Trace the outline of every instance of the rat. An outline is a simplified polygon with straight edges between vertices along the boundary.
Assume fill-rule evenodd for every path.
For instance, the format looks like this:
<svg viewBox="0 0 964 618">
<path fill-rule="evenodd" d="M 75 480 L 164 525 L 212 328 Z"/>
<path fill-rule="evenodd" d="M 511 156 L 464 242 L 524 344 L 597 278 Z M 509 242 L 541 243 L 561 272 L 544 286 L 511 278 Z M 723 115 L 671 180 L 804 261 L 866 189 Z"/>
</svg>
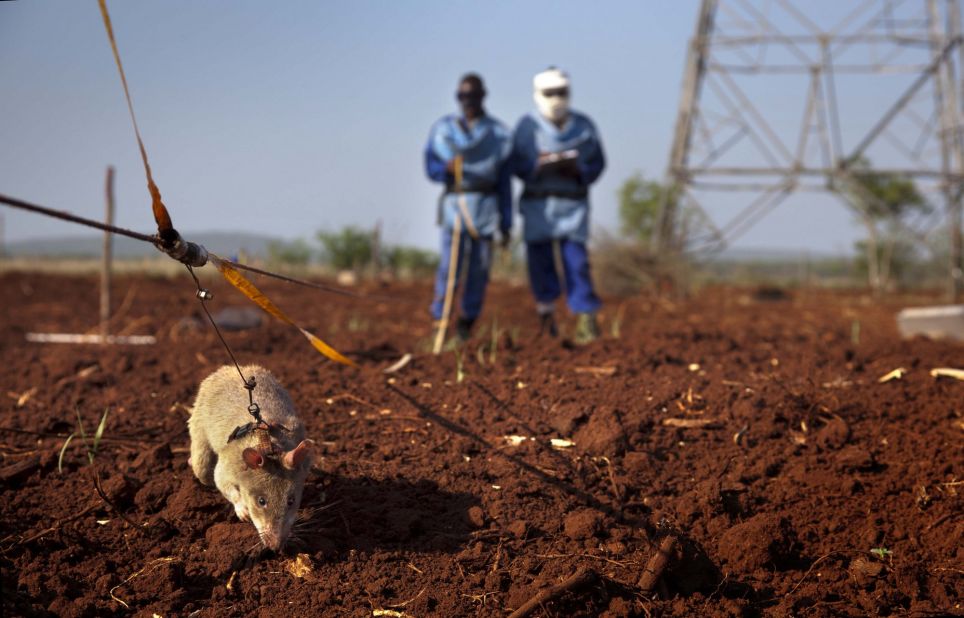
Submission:
<svg viewBox="0 0 964 618">
<path fill-rule="evenodd" d="M 263 424 L 251 423 L 253 418 L 249 410 L 249 395 L 234 365 L 221 367 L 202 381 L 188 423 L 191 441 L 190 465 L 200 482 L 208 486 L 214 485 L 233 505 L 240 520 L 254 523 L 263 546 L 279 552 L 287 540 L 296 517 L 313 455 L 313 442 L 305 438 L 304 426 L 288 393 L 271 373 L 263 367 L 253 365 L 240 368 L 245 377 L 256 379 L 252 398 L 259 406 Z M 234 438 L 235 430 L 249 424 L 252 429 Z"/>
</svg>

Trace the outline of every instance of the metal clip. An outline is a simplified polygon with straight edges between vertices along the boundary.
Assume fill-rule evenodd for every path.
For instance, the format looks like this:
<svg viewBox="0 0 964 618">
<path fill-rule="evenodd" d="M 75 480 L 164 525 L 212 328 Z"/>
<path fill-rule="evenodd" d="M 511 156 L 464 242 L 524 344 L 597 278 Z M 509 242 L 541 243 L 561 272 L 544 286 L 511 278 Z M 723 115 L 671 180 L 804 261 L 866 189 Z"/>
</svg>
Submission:
<svg viewBox="0 0 964 618">
<path fill-rule="evenodd" d="M 203 301 L 213 300 L 213 293 L 206 289 L 198 289 L 196 293 L 197 298 Z"/>
<path fill-rule="evenodd" d="M 229 443 L 234 440 L 244 437 L 256 428 L 257 424 L 252 422 L 250 422 L 244 425 L 236 427 L 232 432 L 228 438 Z"/>
</svg>

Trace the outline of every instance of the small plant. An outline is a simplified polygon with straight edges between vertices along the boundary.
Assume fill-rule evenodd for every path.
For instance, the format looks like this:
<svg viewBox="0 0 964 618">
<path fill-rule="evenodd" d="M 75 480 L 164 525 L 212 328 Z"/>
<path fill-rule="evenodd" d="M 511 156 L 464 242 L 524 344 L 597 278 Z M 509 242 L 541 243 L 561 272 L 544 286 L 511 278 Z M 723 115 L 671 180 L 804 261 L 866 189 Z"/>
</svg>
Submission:
<svg viewBox="0 0 964 618">
<path fill-rule="evenodd" d="M 859 345 L 860 341 L 860 337 L 861 325 L 859 320 L 853 320 L 851 326 L 851 343 L 855 346 Z"/>
<path fill-rule="evenodd" d="M 520 331 L 519 327 L 514 327 L 510 329 L 509 334 L 510 346 L 519 340 Z"/>
<path fill-rule="evenodd" d="M 67 448 L 73 439 L 79 434 L 82 440 L 87 447 L 87 453 L 89 464 L 93 464 L 105 429 L 109 411 L 106 407 L 92 440 L 89 444 L 88 439 L 79 410 L 76 410 L 78 425 L 78 431 L 72 432 L 65 441 L 60 451 L 58 459 L 58 472 L 62 474 L 62 468 L 63 458 Z"/>
<path fill-rule="evenodd" d="M 495 364 L 497 357 L 498 342 L 501 332 L 498 326 L 498 319 L 497 315 L 493 320 L 491 331 L 491 335 L 489 355 L 489 360 L 490 364 Z"/>
<path fill-rule="evenodd" d="M 625 304 L 622 304 L 617 311 L 610 325 L 610 334 L 613 339 L 619 339 L 621 336 L 621 327 L 625 311 Z"/>
<path fill-rule="evenodd" d="M 364 332 L 369 330 L 370 324 L 368 320 L 354 314 L 349 320 L 347 326 L 349 332 Z"/>
<path fill-rule="evenodd" d="M 456 348 L 454 352 L 456 360 L 456 383 L 462 383 L 465 377 L 464 369 L 463 364 L 463 357 L 462 352 L 460 348 Z"/>
<path fill-rule="evenodd" d="M 870 553 L 877 557 L 879 560 L 883 560 L 892 556 L 892 551 L 884 547 L 870 549 Z"/>
</svg>

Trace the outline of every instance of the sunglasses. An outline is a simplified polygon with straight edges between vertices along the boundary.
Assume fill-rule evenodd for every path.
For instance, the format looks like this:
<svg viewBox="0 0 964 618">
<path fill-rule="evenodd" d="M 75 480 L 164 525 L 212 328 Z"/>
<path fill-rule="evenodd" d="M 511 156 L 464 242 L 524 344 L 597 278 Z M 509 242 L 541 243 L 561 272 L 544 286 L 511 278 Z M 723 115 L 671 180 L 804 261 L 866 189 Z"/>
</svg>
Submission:
<svg viewBox="0 0 964 618">
<path fill-rule="evenodd" d="M 551 88 L 550 89 L 546 89 L 541 92 L 544 97 L 549 98 L 553 98 L 557 97 L 562 98 L 569 98 L 569 88 Z"/>
<path fill-rule="evenodd" d="M 485 95 L 485 91 L 458 91 L 456 94 L 456 98 L 460 101 L 466 101 L 481 100 Z"/>
</svg>

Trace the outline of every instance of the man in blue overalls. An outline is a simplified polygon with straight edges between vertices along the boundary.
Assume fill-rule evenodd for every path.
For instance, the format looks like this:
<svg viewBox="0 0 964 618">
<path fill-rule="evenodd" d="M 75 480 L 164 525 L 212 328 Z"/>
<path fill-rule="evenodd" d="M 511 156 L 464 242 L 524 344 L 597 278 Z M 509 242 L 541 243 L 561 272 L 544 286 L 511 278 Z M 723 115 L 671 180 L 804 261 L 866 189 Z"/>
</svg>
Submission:
<svg viewBox="0 0 964 618">
<path fill-rule="evenodd" d="M 497 230 L 501 233 L 501 244 L 507 245 L 512 222 L 511 170 L 508 164 L 512 146 L 510 132 L 505 125 L 485 113 L 483 103 L 486 93 L 482 79 L 471 72 L 460 80 L 456 94 L 462 113 L 446 115 L 433 125 L 425 150 L 426 173 L 431 180 L 445 184 L 445 190 L 439 201 L 439 223 L 441 227 L 441 252 L 431 312 L 436 320 L 441 320 L 449 273 L 454 221 L 460 217 L 459 242 L 456 259 L 456 281 L 461 275 L 464 258 L 467 254 L 467 269 L 456 331 L 460 340 L 467 341 L 473 324 L 481 311 L 490 270 L 493 238 Z"/>
<path fill-rule="evenodd" d="M 513 159 L 514 172 L 524 181 L 525 187 L 520 199 L 520 211 L 523 218 L 529 276 L 543 330 L 556 336 L 555 302 L 562 292 L 555 263 L 554 246 L 558 246 L 564 273 L 568 306 L 577 316 L 576 343 L 587 343 L 597 338 L 599 331 L 595 315 L 601 303 L 593 288 L 586 245 L 589 234 L 589 211 L 588 188 L 601 174 L 605 165 L 603 150 L 597 131 L 588 117 L 569 108 L 570 82 L 567 73 L 555 68 L 550 68 L 534 77 L 534 96 L 537 112 L 528 114 L 519 121 L 514 134 Z"/>
</svg>

